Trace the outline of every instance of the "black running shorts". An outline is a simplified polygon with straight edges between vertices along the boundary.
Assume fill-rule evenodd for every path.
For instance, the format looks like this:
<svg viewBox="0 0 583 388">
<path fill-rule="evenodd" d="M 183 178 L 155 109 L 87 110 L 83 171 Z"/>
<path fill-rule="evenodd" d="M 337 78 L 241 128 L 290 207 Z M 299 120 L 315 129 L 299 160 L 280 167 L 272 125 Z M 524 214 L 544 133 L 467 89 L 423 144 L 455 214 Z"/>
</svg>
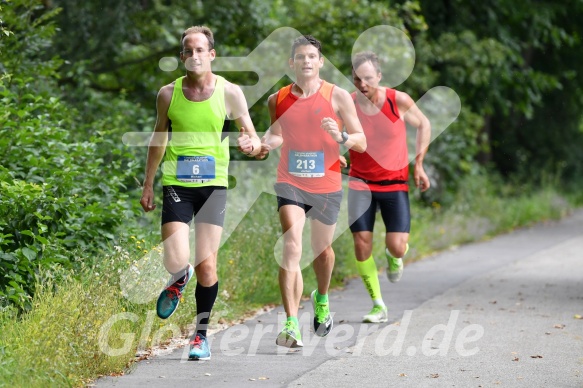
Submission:
<svg viewBox="0 0 583 388">
<path fill-rule="evenodd" d="M 386 228 L 386 232 L 397 232 L 410 233 L 410 207 L 408 195 L 407 191 L 383 192 L 379 192 L 349 189 L 348 198 L 349 226 L 352 232 L 368 231 L 372 232 L 374 228 L 376 210 L 380 208 L 382 218 Z"/>
<path fill-rule="evenodd" d="M 163 186 L 163 195 L 162 224 L 169 222 L 177 222 L 190 223 L 194 217 L 196 223 L 207 223 L 223 227 L 226 209 L 227 191 L 225 187 L 217 186 L 194 187 L 172 186 Z"/>
</svg>

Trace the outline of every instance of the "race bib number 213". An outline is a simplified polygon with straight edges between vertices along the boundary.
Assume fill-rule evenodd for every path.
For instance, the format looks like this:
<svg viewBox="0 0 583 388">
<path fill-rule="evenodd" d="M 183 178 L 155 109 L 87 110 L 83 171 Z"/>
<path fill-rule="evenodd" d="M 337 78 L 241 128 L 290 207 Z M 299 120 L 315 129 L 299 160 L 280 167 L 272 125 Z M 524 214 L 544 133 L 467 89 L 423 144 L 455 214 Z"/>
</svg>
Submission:
<svg viewBox="0 0 583 388">
<path fill-rule="evenodd" d="M 307 178 L 318 177 L 322 177 L 325 175 L 324 170 L 324 153 L 321 151 L 298 151 L 290 150 L 289 155 L 289 173 L 294 176 Z"/>
</svg>

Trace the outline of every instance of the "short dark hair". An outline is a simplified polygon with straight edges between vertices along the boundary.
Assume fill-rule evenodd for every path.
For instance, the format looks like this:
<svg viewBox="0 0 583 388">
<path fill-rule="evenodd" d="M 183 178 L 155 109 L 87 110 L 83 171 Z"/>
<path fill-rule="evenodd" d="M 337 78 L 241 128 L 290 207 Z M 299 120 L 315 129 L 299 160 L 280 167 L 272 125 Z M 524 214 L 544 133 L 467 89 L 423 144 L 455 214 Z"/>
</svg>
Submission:
<svg viewBox="0 0 583 388">
<path fill-rule="evenodd" d="M 352 66 L 354 71 L 359 67 L 366 62 L 371 62 L 377 72 L 377 73 L 381 73 L 381 69 L 380 64 L 378 57 L 374 52 L 370 51 L 365 51 L 357 53 L 353 56 L 352 61 Z"/>
<path fill-rule="evenodd" d="M 184 31 L 181 38 L 181 45 L 183 45 L 184 38 L 189 34 L 200 33 L 204 34 L 206 36 L 209 43 L 209 50 L 212 50 L 214 47 L 214 39 L 213 32 L 208 27 L 204 26 L 192 26 Z"/>
<path fill-rule="evenodd" d="M 291 52 L 291 57 L 293 60 L 295 53 L 295 51 L 297 47 L 307 45 L 311 45 L 317 48 L 319 53 L 319 57 L 323 56 L 322 55 L 322 47 L 321 42 L 317 40 L 317 39 L 310 35 L 304 35 L 295 39 L 292 45 Z"/>
</svg>

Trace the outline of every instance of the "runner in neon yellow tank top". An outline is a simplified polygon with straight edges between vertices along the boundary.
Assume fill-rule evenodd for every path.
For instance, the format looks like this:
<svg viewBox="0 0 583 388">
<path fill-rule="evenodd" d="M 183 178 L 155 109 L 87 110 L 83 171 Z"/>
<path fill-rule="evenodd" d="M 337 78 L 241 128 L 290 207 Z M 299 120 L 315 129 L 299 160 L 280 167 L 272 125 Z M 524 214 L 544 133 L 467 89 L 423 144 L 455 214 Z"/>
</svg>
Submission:
<svg viewBox="0 0 583 388">
<path fill-rule="evenodd" d="M 222 131 L 226 115 L 224 91 L 226 81 L 223 77 L 217 76 L 214 91 L 210 97 L 203 101 L 193 101 L 186 98 L 183 91 L 184 76 L 175 81 L 168 113 L 172 129 L 172 136 L 167 145 L 163 167 L 163 186 L 175 185 L 184 187 L 227 186 L 227 174 L 229 159 L 228 137 L 221 141 Z"/>
<path fill-rule="evenodd" d="M 206 328 L 218 291 L 218 281 L 216 269 L 217 253 L 222 233 L 226 204 L 227 171 L 229 159 L 228 139 L 220 140 L 225 117 L 235 121 L 241 132 L 238 141 L 239 150 L 249 156 L 255 156 L 260 150 L 261 146 L 250 118 L 244 95 L 239 87 L 212 73 L 211 63 L 216 56 L 213 33 L 207 27 L 198 26 L 187 29 L 182 36 L 182 50 L 179 56 L 187 69 L 186 76 L 160 88 L 157 98 L 157 117 L 154 132 L 150 141 L 141 204 L 146 213 L 155 209 L 153 187 L 155 174 L 164 156 L 163 179 L 162 237 L 164 244 L 164 266 L 172 275 L 167 286 L 161 293 L 157 302 L 157 312 L 160 318 L 166 319 L 177 309 L 184 288 L 195 272 L 197 280 L 195 295 L 197 310 L 197 326 L 190 342 L 189 358 L 196 360 L 210 360 L 210 350 L 206 337 Z M 194 217 L 195 223 L 195 268 L 190 263 L 189 224 Z"/>
</svg>

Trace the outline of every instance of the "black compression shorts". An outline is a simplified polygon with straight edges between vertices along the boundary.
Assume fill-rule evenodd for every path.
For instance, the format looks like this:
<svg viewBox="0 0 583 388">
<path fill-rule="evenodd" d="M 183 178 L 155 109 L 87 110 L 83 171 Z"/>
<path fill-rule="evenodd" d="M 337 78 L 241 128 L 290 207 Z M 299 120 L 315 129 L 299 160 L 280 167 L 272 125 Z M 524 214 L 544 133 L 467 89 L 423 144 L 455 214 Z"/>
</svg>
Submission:
<svg viewBox="0 0 583 388">
<path fill-rule="evenodd" d="M 407 191 L 383 192 L 378 192 L 362 190 L 355 190 L 349 189 L 348 200 L 349 224 L 352 232 L 368 231 L 372 232 L 374 228 L 376 210 L 380 208 L 382 218 L 386 228 L 386 232 L 399 232 L 410 233 L 410 207 L 408 195 Z"/>
<path fill-rule="evenodd" d="M 194 187 L 172 186 L 163 186 L 163 195 L 162 224 L 169 222 L 177 222 L 190 223 L 194 216 L 195 223 L 205 223 L 217 225 L 223 227 L 226 209 L 227 191 L 225 187 L 217 186 Z"/>
</svg>

